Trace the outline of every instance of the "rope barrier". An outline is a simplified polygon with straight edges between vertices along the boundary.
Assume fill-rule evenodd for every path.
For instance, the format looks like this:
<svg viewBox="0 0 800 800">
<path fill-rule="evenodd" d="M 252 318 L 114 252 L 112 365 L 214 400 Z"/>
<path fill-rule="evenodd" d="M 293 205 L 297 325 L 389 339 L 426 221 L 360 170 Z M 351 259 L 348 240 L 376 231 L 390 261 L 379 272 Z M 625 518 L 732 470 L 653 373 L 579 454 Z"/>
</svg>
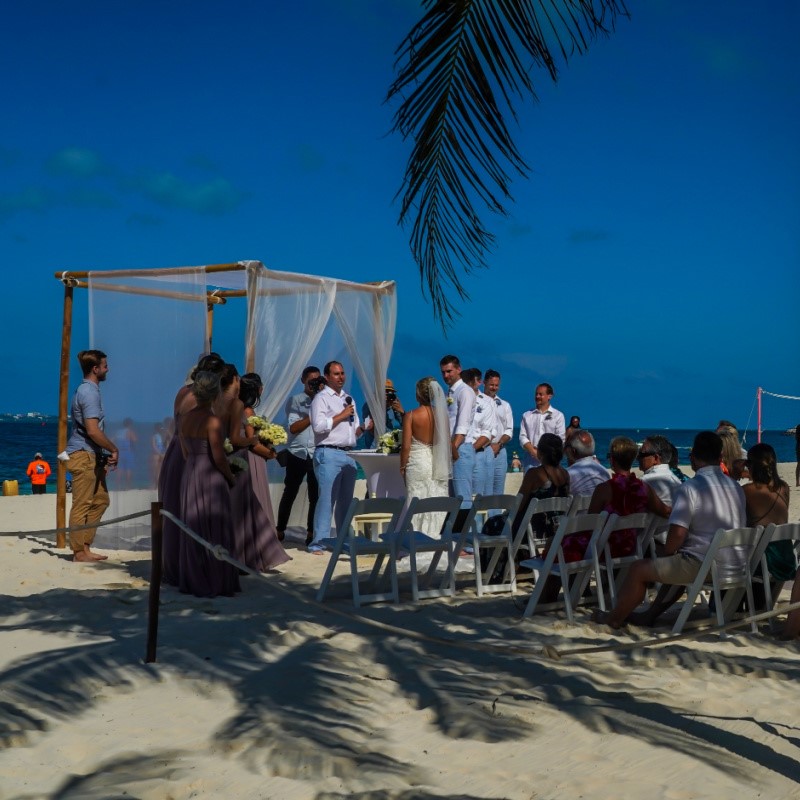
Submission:
<svg viewBox="0 0 800 800">
<path fill-rule="evenodd" d="M 800 602 L 718 626 L 714 624 L 696 627 L 689 632 L 641 641 L 597 646 L 561 651 L 550 645 L 535 650 L 529 647 L 459 640 L 425 634 L 364 617 L 360 615 L 317 602 L 273 579 L 253 570 L 232 557 L 224 547 L 211 544 L 197 534 L 171 513 L 162 509 L 160 513 L 216 557 L 282 591 L 297 600 L 317 607 L 329 613 L 362 623 L 385 632 L 450 647 L 502 654 L 514 654 L 537 658 L 559 659 L 563 657 L 668 645 L 681 640 L 693 639 L 706 633 L 721 632 L 771 618 L 800 608 Z"/>
<path fill-rule="evenodd" d="M 368 618 L 360 615 L 317 602 L 276 580 L 254 570 L 236 559 L 222 545 L 209 543 L 171 513 L 161 509 L 161 516 L 170 520 L 183 532 L 207 550 L 216 558 L 304 603 L 309 604 L 329 613 L 364 624 L 387 633 L 450 647 L 500 654 L 513 654 L 536 658 L 560 659 L 564 657 L 669 645 L 682 640 L 689 640 L 707 633 L 722 632 L 772 618 L 800 608 L 800 602 L 730 622 L 721 626 L 715 625 L 698 626 L 690 632 L 639 641 L 572 649 L 561 651 L 550 645 L 537 649 L 522 646 L 459 640 L 425 634 Z M 94 524 L 36 531 L 0 532 L 0 536 L 14 535 L 20 538 L 35 535 L 43 536 L 105 526 L 149 515 L 151 511 L 142 511 Z"/>
<path fill-rule="evenodd" d="M 136 518 L 149 515 L 151 511 L 143 511 L 130 514 L 110 520 L 76 526 L 52 529 L 48 529 L 35 531 L 0 531 L 0 536 L 15 536 L 21 539 L 30 536 L 46 536 L 61 533 L 68 533 L 72 531 L 78 531 L 103 527 Z"/>
</svg>

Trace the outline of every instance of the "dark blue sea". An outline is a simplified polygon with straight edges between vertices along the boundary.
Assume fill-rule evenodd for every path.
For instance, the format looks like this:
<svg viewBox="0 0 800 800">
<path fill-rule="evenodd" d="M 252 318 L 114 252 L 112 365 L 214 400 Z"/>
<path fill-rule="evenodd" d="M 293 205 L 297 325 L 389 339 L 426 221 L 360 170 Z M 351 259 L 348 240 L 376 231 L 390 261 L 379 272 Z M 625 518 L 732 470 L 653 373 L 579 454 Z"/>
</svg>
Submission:
<svg viewBox="0 0 800 800">
<path fill-rule="evenodd" d="M 38 450 L 49 463 L 54 474 L 48 482 L 48 492 L 55 492 L 55 480 L 57 445 L 57 420 L 51 419 L 47 421 L 0 421 L 0 482 L 7 480 L 18 480 L 20 494 L 31 494 L 30 482 L 25 473 L 28 465 Z M 603 461 L 612 437 L 625 435 L 639 442 L 648 435 L 663 434 L 678 448 L 681 463 L 688 465 L 688 454 L 696 431 L 673 429 L 593 429 L 598 457 Z M 787 436 L 781 431 L 771 430 L 762 432 L 762 440 L 774 446 L 779 462 L 795 462 L 795 436 Z M 138 440 L 143 450 L 135 460 L 145 470 L 148 463 L 150 440 L 148 425 L 139 434 Z M 746 432 L 744 444 L 746 448 L 756 443 L 757 437 L 755 431 Z M 516 432 L 515 436 L 507 449 L 509 456 L 515 450 L 521 453 Z"/>
</svg>

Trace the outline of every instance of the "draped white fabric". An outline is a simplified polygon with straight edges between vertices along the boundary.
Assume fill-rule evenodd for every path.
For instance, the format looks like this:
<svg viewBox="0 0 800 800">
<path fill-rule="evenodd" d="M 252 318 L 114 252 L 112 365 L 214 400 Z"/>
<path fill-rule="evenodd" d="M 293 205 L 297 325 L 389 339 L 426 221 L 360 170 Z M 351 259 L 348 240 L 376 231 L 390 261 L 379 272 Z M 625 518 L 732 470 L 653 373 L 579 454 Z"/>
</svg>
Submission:
<svg viewBox="0 0 800 800">
<path fill-rule="evenodd" d="M 275 418 L 298 381 L 302 370 L 307 364 L 327 325 L 336 296 L 335 282 L 320 278 L 310 282 L 305 277 L 263 270 L 257 270 L 254 291 L 250 299 L 251 312 L 247 348 L 255 347 L 256 369 L 265 386 L 258 412 L 271 420 Z"/>
<path fill-rule="evenodd" d="M 333 311 L 345 342 L 374 421 L 376 438 L 385 432 L 385 381 L 394 340 L 396 321 L 396 302 L 393 283 L 376 286 L 375 292 L 366 292 L 354 285 L 350 286 L 339 281 Z"/>
<path fill-rule="evenodd" d="M 105 415 L 105 432 L 120 449 L 120 467 L 107 476 L 112 505 L 104 518 L 109 519 L 144 510 L 155 497 L 157 477 L 157 436 L 165 437 L 164 424 L 172 419 L 174 396 L 187 372 L 206 349 L 206 277 L 203 267 L 172 270 L 90 272 L 88 280 L 89 341 L 76 329 L 72 339 L 71 390 L 83 379 L 75 357 L 81 349 L 100 349 L 108 355 L 109 375 L 100 387 Z M 97 546 L 116 546 L 128 549 L 149 544 L 150 518 L 146 518 L 99 529 Z"/>
</svg>

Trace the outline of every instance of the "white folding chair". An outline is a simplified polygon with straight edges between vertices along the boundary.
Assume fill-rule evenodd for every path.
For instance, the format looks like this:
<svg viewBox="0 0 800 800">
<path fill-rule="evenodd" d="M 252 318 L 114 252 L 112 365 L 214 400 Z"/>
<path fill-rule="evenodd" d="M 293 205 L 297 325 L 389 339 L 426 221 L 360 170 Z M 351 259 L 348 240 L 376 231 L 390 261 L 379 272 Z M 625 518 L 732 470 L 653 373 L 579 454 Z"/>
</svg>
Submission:
<svg viewBox="0 0 800 800">
<path fill-rule="evenodd" d="M 399 594 L 394 554 L 396 530 L 404 505 L 404 500 L 395 498 L 369 498 L 361 500 L 354 499 L 347 512 L 333 545 L 332 552 L 321 583 L 316 595 L 317 602 L 323 601 L 339 557 L 344 553 L 349 555 L 353 602 L 357 608 L 363 603 L 368 603 L 389 600 L 399 603 Z M 353 517 L 365 514 L 386 514 L 391 516 L 387 531 L 380 540 L 374 541 L 357 534 L 353 525 Z M 360 587 L 357 560 L 357 556 L 375 555 L 376 559 L 367 583 L 367 593 L 362 593 Z M 376 591 L 381 578 L 381 569 L 384 559 L 388 557 L 388 568 L 391 584 L 390 593 Z"/>
<path fill-rule="evenodd" d="M 456 546 L 458 538 L 452 532 L 461 506 L 462 498 L 438 497 L 421 499 L 414 497 L 409 504 L 403 522 L 394 538 L 395 551 L 392 557 L 397 558 L 399 549 L 407 551 L 409 558 L 412 598 L 415 603 L 418 599 L 455 595 L 455 562 L 458 557 Z M 439 538 L 430 535 L 415 529 L 415 517 L 430 514 L 441 514 L 443 518 Z M 421 590 L 419 584 L 417 566 L 417 557 L 418 553 L 432 553 L 433 557 L 423 577 Z M 445 573 L 438 588 L 430 588 L 442 555 L 445 556 Z"/>
<path fill-rule="evenodd" d="M 577 576 L 595 568 L 595 563 L 592 557 L 592 547 L 602 533 L 609 514 L 604 511 L 597 514 L 583 514 L 573 517 L 565 515 L 562 519 L 545 557 L 538 557 L 522 561 L 519 565 L 538 573 L 533 592 L 523 614 L 524 617 L 531 616 L 537 608 L 548 577 L 559 577 L 562 585 L 563 600 L 569 621 L 574 621 L 573 605 L 580 600 L 582 589 L 578 585 L 581 581 Z M 564 536 L 589 530 L 593 531 L 581 561 L 564 563 L 563 544 Z M 571 591 L 569 584 L 570 576 L 576 576 Z M 547 604 L 547 610 L 559 604 Z"/>
<path fill-rule="evenodd" d="M 704 558 L 695 579 L 687 588 L 687 596 L 672 630 L 676 634 L 681 632 L 694 607 L 695 601 L 710 575 L 715 601 L 717 621 L 720 626 L 726 622 L 726 606 L 723 601 L 721 592 L 744 587 L 749 609 L 754 608 L 751 571 L 752 549 L 757 547 L 764 531 L 763 525 L 750 528 L 718 529 Z M 751 548 L 742 566 L 733 570 L 730 565 L 718 564 L 717 555 L 721 549 L 735 546 L 746 546 Z M 757 633 L 757 623 L 751 622 L 752 633 Z"/>
<path fill-rule="evenodd" d="M 570 517 L 582 514 L 587 513 L 591 500 L 591 495 L 571 495 L 571 503 L 567 512 Z"/>
<path fill-rule="evenodd" d="M 516 574 L 512 552 L 513 538 L 511 526 L 522 496 L 518 495 L 476 495 L 465 519 L 454 557 L 458 557 L 461 548 L 467 539 L 471 539 L 475 566 L 476 591 L 479 598 L 485 593 L 493 593 L 516 590 Z M 506 515 L 501 533 L 496 536 L 482 535 L 477 519 L 484 513 L 492 510 Z M 508 560 L 501 582 L 494 584 L 489 582 L 504 550 Z M 486 570 L 481 569 L 480 553 L 482 549 L 492 551 Z"/>
<path fill-rule="evenodd" d="M 533 529 L 532 523 L 534 515 L 540 514 L 557 514 L 561 516 L 567 514 L 573 499 L 569 497 L 553 497 L 549 498 L 531 500 L 522 518 L 513 542 L 512 549 L 515 560 L 523 540 L 527 538 L 529 557 L 536 557 L 539 553 L 539 548 L 546 543 L 546 538 L 537 537 Z"/>
<path fill-rule="evenodd" d="M 772 523 L 766 527 L 758 543 L 753 549 L 750 564 L 752 580 L 763 585 L 764 597 L 764 609 L 751 609 L 752 613 L 759 610 L 769 611 L 773 608 L 776 600 L 784 585 L 784 581 L 776 581 L 777 585 L 774 597 L 771 584 L 772 578 L 769 572 L 766 551 L 769 544 L 773 542 L 786 541 L 794 541 L 796 548 L 800 543 L 800 523 L 787 523 L 779 525 Z M 744 593 L 743 590 L 726 592 L 724 613 L 729 614 L 737 608 Z M 776 623 L 775 618 L 770 618 L 769 623 L 771 629 L 775 631 Z"/>
<path fill-rule="evenodd" d="M 601 581 L 600 560 L 600 552 L 603 553 L 611 608 L 615 607 L 618 587 L 621 583 L 630 564 L 640 559 L 643 548 L 642 539 L 647 536 L 653 525 L 653 515 L 645 511 L 633 514 L 620 516 L 614 514 L 609 517 L 601 536 L 596 544 L 592 554 L 595 564 L 595 578 L 597 585 L 598 600 L 601 610 L 606 611 L 605 599 Z M 611 558 L 610 538 L 614 532 L 631 529 L 637 530 L 636 550 L 630 555 Z"/>
</svg>

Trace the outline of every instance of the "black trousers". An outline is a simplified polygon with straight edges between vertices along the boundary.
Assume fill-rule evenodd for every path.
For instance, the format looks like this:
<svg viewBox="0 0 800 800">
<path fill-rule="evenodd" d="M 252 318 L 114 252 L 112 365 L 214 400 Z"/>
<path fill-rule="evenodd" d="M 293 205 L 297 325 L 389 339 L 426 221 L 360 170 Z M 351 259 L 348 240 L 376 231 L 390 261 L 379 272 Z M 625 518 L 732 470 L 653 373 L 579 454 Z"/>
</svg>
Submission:
<svg viewBox="0 0 800 800">
<path fill-rule="evenodd" d="M 32 490 L 32 494 L 46 494 L 46 484 L 32 484 L 31 486 Z"/>
<path fill-rule="evenodd" d="M 284 491 L 279 505 L 276 529 L 281 532 L 285 531 L 288 524 L 293 504 L 304 478 L 307 479 L 309 506 L 307 525 L 307 531 L 313 532 L 314 513 L 319 493 L 318 484 L 314 471 L 312 457 L 303 458 L 288 452 L 284 485 Z"/>
</svg>

